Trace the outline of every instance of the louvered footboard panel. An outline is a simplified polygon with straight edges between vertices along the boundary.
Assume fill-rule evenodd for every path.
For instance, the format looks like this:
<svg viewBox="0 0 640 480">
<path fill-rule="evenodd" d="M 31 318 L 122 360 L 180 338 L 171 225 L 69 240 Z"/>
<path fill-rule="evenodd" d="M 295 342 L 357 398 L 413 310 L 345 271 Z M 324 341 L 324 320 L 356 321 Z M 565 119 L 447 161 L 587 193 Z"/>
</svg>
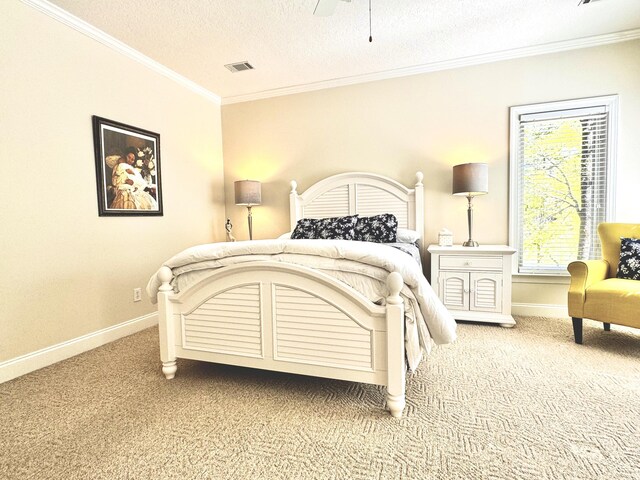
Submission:
<svg viewBox="0 0 640 480">
<path fill-rule="evenodd" d="M 183 347 L 187 349 L 202 350 L 212 352 L 257 357 L 263 357 L 262 340 L 263 336 L 262 327 L 260 288 L 259 284 L 255 283 L 230 289 L 213 296 L 190 313 L 183 316 Z"/>
<path fill-rule="evenodd" d="M 273 313 L 275 329 L 274 342 L 274 359 L 324 366 L 329 366 L 363 370 L 372 370 L 374 366 L 372 354 L 372 332 L 358 324 L 344 312 L 321 298 L 302 290 L 274 284 L 273 288 L 274 306 Z"/>
</svg>

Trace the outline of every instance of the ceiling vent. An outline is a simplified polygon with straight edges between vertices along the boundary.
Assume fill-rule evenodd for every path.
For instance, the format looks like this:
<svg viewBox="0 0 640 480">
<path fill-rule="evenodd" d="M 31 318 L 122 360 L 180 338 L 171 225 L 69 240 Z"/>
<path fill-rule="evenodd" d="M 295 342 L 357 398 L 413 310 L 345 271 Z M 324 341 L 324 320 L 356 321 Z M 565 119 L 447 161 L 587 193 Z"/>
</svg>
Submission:
<svg viewBox="0 0 640 480">
<path fill-rule="evenodd" d="M 250 64 L 248 62 L 244 61 L 245 62 L 239 62 L 225 65 L 225 67 L 234 73 L 254 69 L 254 67 Z"/>
</svg>

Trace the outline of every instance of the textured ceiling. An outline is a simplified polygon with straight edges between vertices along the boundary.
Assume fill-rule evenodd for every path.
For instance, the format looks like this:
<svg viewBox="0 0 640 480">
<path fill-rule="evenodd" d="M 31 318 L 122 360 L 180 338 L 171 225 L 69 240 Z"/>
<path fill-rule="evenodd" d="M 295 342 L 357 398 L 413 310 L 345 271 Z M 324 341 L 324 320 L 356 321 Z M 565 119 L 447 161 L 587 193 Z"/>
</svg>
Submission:
<svg viewBox="0 0 640 480">
<path fill-rule="evenodd" d="M 369 43 L 368 0 L 341 1 L 331 17 L 313 17 L 316 0 L 52 0 L 51 2 L 167 67 L 225 99 L 277 89 L 440 62 L 472 56 L 640 28 L 640 0 L 602 0 L 578 7 L 578 0 L 372 0 L 373 43 Z M 248 60 L 256 70 L 230 73 L 223 64 Z"/>
</svg>

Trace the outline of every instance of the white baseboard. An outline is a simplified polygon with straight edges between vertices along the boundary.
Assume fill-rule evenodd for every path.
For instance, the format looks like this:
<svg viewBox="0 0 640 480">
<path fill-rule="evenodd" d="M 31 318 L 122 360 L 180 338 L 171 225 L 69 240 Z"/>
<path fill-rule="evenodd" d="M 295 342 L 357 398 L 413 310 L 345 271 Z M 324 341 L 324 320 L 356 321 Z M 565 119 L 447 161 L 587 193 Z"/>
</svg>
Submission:
<svg viewBox="0 0 640 480">
<path fill-rule="evenodd" d="M 537 316 L 557 318 L 564 318 L 568 317 L 567 306 L 560 304 L 540 304 L 518 303 L 512 303 L 512 315 L 533 316 Z"/>
<path fill-rule="evenodd" d="M 158 324 L 158 313 L 154 312 L 101 330 L 84 335 L 80 337 L 5 361 L 0 363 L 0 383 L 2 383 L 77 355 L 153 326 Z"/>
</svg>

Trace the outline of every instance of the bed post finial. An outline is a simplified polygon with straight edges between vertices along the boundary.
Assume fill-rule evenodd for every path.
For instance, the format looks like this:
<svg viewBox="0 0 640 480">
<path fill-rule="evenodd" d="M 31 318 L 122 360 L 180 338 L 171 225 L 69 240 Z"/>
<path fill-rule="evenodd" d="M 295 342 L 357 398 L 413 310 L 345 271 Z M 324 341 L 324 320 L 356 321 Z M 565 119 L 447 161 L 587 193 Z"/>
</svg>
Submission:
<svg viewBox="0 0 640 480">
<path fill-rule="evenodd" d="M 166 266 L 162 266 L 157 273 L 157 278 L 161 281 L 161 285 L 158 290 L 161 291 L 172 291 L 173 289 L 170 284 L 171 280 L 172 280 L 173 276 L 172 272 L 170 268 Z"/>
<path fill-rule="evenodd" d="M 425 233 L 424 190 L 423 180 L 425 175 L 419 170 L 416 174 L 416 178 L 417 182 L 414 189 L 415 195 L 415 219 L 414 228 L 419 234 L 420 239 L 419 244 L 420 254 L 424 263 L 425 247 Z"/>
<path fill-rule="evenodd" d="M 290 227 L 292 232 L 295 229 L 297 221 L 301 218 L 302 213 L 302 209 L 300 206 L 300 198 L 296 190 L 297 188 L 297 182 L 293 179 L 290 183 L 291 188 L 290 195 Z"/>
</svg>

